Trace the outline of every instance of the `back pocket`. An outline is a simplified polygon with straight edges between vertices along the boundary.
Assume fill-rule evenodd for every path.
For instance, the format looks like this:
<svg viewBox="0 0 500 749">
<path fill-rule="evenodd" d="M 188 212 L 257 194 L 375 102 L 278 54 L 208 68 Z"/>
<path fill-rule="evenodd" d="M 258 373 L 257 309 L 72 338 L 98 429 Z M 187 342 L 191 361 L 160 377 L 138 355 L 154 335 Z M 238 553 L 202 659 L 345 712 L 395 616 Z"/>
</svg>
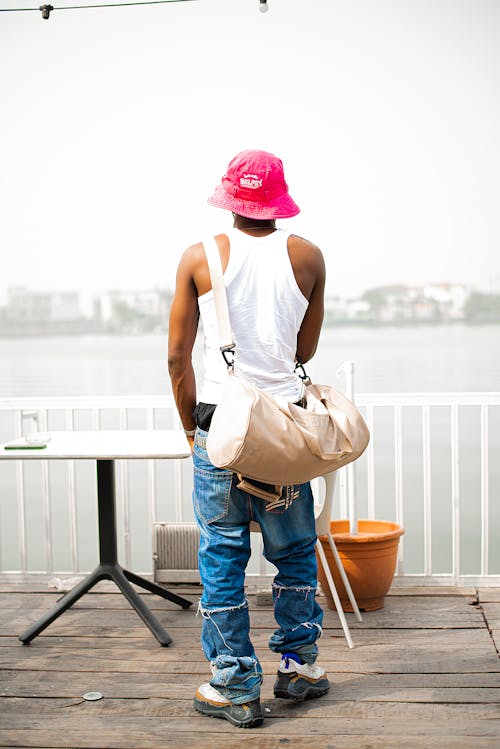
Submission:
<svg viewBox="0 0 500 749">
<path fill-rule="evenodd" d="M 200 519 L 206 523 L 211 523 L 228 516 L 229 508 L 230 494 L 233 476 L 233 471 L 205 470 L 194 466 L 193 484 L 194 486 L 193 497 L 194 509 Z"/>
</svg>

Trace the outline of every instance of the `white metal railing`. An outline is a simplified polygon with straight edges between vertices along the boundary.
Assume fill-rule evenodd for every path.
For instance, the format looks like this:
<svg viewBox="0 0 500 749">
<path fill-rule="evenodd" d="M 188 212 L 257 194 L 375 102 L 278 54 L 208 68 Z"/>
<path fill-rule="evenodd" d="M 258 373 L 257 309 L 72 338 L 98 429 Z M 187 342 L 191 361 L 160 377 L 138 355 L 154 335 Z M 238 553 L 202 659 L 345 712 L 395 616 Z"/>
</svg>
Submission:
<svg viewBox="0 0 500 749">
<path fill-rule="evenodd" d="M 489 500 L 500 487 L 499 461 L 489 459 L 500 447 L 500 393 L 470 393 L 385 393 L 356 395 L 356 403 L 364 413 L 372 438 L 365 454 L 355 465 L 358 504 L 367 518 L 392 519 L 406 527 L 406 539 L 401 545 L 397 572 L 400 583 L 500 585 L 500 544 L 491 542 L 500 530 L 500 511 Z M 54 489 L 49 461 L 35 461 L 41 468 L 36 480 L 36 497 L 28 491 L 26 473 L 29 469 L 25 461 L 0 461 L 0 573 L 5 577 L 35 574 L 80 574 L 80 551 L 95 542 L 95 531 L 82 539 L 81 523 L 83 490 L 95 492 L 95 487 L 82 487 L 72 460 L 66 462 L 67 528 L 64 538 L 69 538 L 69 562 L 63 570 L 53 566 L 55 548 L 63 543 L 55 530 L 55 520 L 62 511 L 60 504 L 54 505 Z M 172 396 L 102 396 L 94 397 L 0 398 L 0 442 L 34 430 L 120 428 L 168 428 L 179 424 Z M 147 461 L 146 479 L 132 490 L 129 461 L 118 461 L 117 489 L 120 550 L 127 566 L 134 555 L 134 568 L 152 572 L 151 527 L 156 520 L 191 520 L 191 482 L 189 461 L 169 461 L 168 494 L 173 495 L 173 502 L 165 507 L 165 491 L 158 486 L 158 461 Z M 471 563 L 474 568 L 464 573 L 462 532 L 470 521 L 464 519 L 463 501 L 467 499 L 467 512 L 478 525 L 477 551 Z M 338 483 L 337 515 L 347 518 L 353 481 L 344 468 Z M 131 515 L 144 491 L 147 495 L 147 531 L 138 532 Z M 443 500 L 449 503 L 450 522 L 437 534 L 433 521 Z M 43 509 L 43 522 L 34 539 L 27 532 L 28 518 L 36 507 Z M 440 569 L 434 557 L 443 545 L 452 549 L 447 569 Z M 419 456 L 414 445 L 408 447 L 403 420 L 412 412 L 411 434 L 413 443 L 418 432 Z M 411 563 L 408 572 L 407 547 L 410 541 L 413 549 L 422 544 L 421 564 Z M 44 562 L 29 566 L 29 552 L 33 542 L 43 549 Z M 469 424 L 461 429 L 461 420 L 471 412 L 478 416 L 465 451 L 462 446 L 468 436 Z M 439 439 L 446 444 L 446 450 L 438 450 L 433 422 L 436 412 L 441 413 Z M 421 528 L 411 529 L 411 516 L 416 506 L 421 512 Z M 418 490 L 404 482 L 408 473 L 418 477 Z M 479 465 L 478 471 L 469 470 L 464 484 L 462 472 L 468 469 L 468 460 Z M 437 476 L 445 488 L 433 488 Z M 388 494 L 394 497 L 389 504 L 386 498 Z"/>
<path fill-rule="evenodd" d="M 393 393 L 359 394 L 355 403 L 365 411 L 367 423 L 372 437 L 366 455 L 368 519 L 375 518 L 375 455 L 377 451 L 377 437 L 375 429 L 375 410 L 383 408 L 391 408 L 394 436 L 393 475 L 395 501 L 394 520 L 404 526 L 406 513 L 403 477 L 405 462 L 403 447 L 402 416 L 405 409 L 418 409 L 420 422 L 423 526 L 424 567 L 421 573 L 409 575 L 404 572 L 404 538 L 401 539 L 397 574 L 419 582 L 442 583 L 500 584 L 500 557 L 490 566 L 490 547 L 499 548 L 500 526 L 497 512 L 494 527 L 490 521 L 490 455 L 492 451 L 489 426 L 491 410 L 500 416 L 500 392 L 425 393 Z M 476 573 L 463 574 L 461 564 L 461 483 L 460 470 L 475 451 L 480 463 L 479 480 L 467 499 L 474 503 L 475 510 L 480 516 L 480 550 Z M 432 513 L 433 509 L 431 476 L 436 463 L 440 473 L 450 477 L 451 522 L 450 529 L 452 556 L 451 569 L 445 573 L 437 574 L 433 568 L 432 539 Z M 440 408 L 449 411 L 450 460 L 448 465 L 439 457 L 433 458 L 431 446 L 431 410 Z M 460 440 L 466 437 L 460 433 L 459 417 L 466 410 L 479 411 L 479 427 L 470 436 L 465 458 L 461 460 Z M 498 420 L 493 453 L 500 456 L 500 418 Z M 341 481 L 341 514 L 345 514 L 347 488 Z M 500 474 L 497 469 L 495 477 L 497 494 L 500 489 Z M 496 536 L 497 544 L 490 545 L 491 535 Z"/>
</svg>

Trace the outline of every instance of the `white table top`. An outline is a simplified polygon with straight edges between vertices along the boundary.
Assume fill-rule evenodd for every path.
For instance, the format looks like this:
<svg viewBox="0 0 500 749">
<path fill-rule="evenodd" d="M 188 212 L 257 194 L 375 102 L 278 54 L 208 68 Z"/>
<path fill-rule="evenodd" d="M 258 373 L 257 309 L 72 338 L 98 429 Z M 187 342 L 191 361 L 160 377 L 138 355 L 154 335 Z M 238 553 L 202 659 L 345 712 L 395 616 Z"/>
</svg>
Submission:
<svg viewBox="0 0 500 749">
<path fill-rule="evenodd" d="M 24 437 L 0 445 L 0 459 L 19 459 L 36 460 L 59 459 L 160 459 L 185 458 L 191 455 L 189 444 L 182 430 L 104 430 L 100 431 L 50 431 L 50 440 L 44 449 L 5 449 L 5 445 L 27 445 Z"/>
</svg>

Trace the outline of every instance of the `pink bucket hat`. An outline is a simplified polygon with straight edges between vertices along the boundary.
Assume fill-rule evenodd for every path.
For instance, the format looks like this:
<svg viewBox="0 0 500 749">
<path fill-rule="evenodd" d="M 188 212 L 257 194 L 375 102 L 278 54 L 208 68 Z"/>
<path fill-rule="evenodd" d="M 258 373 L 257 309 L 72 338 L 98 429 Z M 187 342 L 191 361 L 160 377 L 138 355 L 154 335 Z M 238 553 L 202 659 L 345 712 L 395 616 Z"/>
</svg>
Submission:
<svg viewBox="0 0 500 749">
<path fill-rule="evenodd" d="M 232 159 L 222 181 L 208 201 L 209 205 L 229 210 L 237 214 L 254 219 L 267 219 L 288 218 L 296 215 L 301 211 L 288 193 L 288 187 L 285 181 L 282 161 L 277 157 L 269 152 L 258 150 L 247 150 L 240 153 Z"/>
</svg>

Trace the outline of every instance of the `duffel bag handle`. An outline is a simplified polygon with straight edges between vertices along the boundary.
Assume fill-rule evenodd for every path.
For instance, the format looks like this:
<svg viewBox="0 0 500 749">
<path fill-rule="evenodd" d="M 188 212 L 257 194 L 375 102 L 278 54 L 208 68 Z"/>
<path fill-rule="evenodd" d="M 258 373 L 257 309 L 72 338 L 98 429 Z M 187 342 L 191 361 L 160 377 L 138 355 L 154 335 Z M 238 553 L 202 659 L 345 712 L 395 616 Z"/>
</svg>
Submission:
<svg viewBox="0 0 500 749">
<path fill-rule="evenodd" d="M 257 486 L 249 479 L 238 473 L 237 475 L 239 480 L 237 488 L 250 494 L 266 501 L 273 502 L 279 500 L 282 494 L 283 486 L 277 485 L 274 486 L 274 492 L 270 490 L 266 490 L 259 486 Z"/>
</svg>

